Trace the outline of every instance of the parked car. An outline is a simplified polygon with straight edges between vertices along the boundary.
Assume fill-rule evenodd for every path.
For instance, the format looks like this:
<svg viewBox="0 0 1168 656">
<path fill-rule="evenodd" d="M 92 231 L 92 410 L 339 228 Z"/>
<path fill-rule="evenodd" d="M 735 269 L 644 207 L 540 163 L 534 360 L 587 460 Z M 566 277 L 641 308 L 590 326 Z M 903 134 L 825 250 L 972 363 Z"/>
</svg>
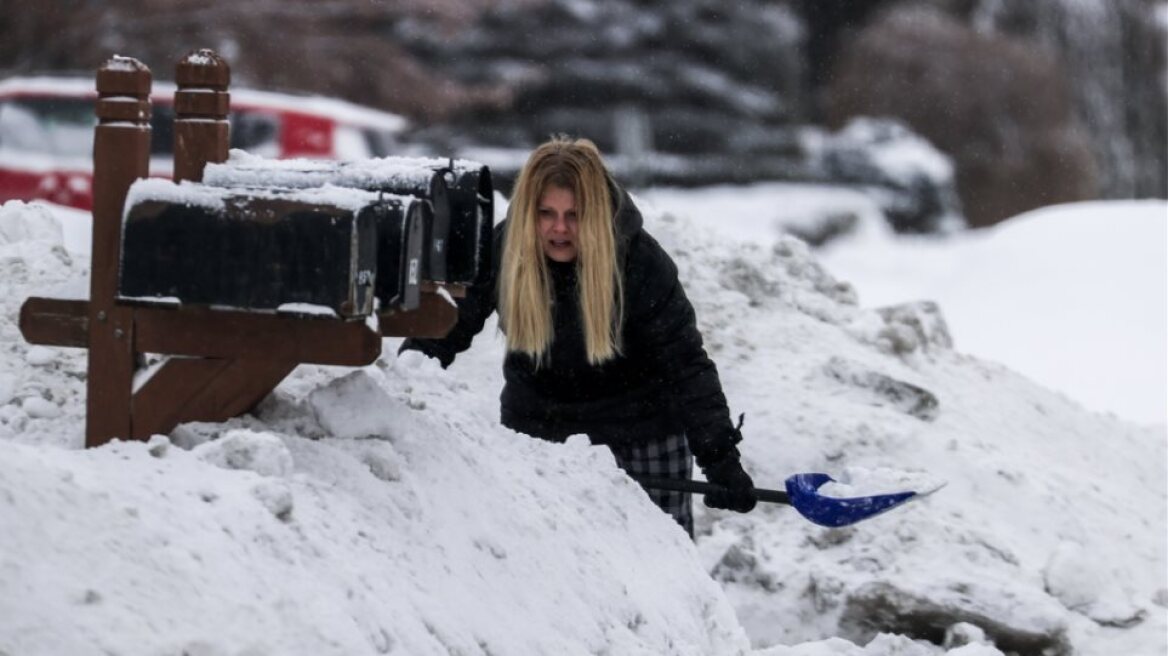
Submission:
<svg viewBox="0 0 1168 656">
<path fill-rule="evenodd" d="M 43 76 L 0 79 L 0 201 L 40 199 L 85 210 L 92 209 L 92 161 L 95 91 L 93 78 Z M 232 88 L 231 92 L 230 147 L 273 158 L 357 159 L 391 154 L 407 122 L 401 116 L 335 99 Z M 155 81 L 152 93 L 152 152 L 151 175 L 166 177 L 172 175 L 174 83 Z"/>
</svg>

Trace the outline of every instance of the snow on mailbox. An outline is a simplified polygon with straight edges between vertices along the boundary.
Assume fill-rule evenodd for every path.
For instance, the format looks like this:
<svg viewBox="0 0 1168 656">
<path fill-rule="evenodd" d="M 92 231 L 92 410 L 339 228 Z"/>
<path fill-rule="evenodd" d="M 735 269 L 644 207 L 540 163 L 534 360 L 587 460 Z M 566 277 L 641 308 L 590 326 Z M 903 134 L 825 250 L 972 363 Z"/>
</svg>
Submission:
<svg viewBox="0 0 1168 656">
<path fill-rule="evenodd" d="M 491 265 L 493 226 L 493 191 L 489 169 L 481 164 L 470 160 L 414 157 L 385 157 L 357 161 L 281 160 L 268 159 L 235 150 L 224 163 L 209 163 L 204 172 L 204 181 L 218 186 L 249 188 L 278 187 L 304 189 L 333 186 L 414 196 L 429 201 L 433 211 L 433 220 L 427 224 L 423 280 L 439 283 L 470 285 L 483 281 L 489 274 Z"/>
<path fill-rule="evenodd" d="M 418 304 L 424 233 L 432 215 L 427 200 L 332 186 L 309 189 L 256 188 L 244 190 L 152 179 L 136 181 L 129 191 L 123 224 L 118 301 L 166 305 L 197 305 L 248 311 L 333 315 L 348 319 L 367 317 L 380 309 L 414 309 Z"/>
</svg>

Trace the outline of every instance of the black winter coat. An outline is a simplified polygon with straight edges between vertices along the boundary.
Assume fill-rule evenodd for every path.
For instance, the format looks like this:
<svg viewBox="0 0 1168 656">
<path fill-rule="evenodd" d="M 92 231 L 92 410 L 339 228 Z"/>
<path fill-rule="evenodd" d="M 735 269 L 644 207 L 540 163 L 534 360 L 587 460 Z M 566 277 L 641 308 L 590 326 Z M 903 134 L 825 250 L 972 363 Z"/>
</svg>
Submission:
<svg viewBox="0 0 1168 656">
<path fill-rule="evenodd" d="M 504 363 L 505 384 L 501 396 L 501 421 L 505 426 L 530 435 L 559 442 L 574 434 L 587 434 L 595 444 L 648 441 L 684 431 L 700 466 L 705 466 L 732 452 L 740 437 L 732 424 L 716 368 L 705 352 L 693 309 L 680 284 L 676 265 L 653 237 L 643 230 L 642 216 L 624 190 L 615 189 L 618 254 L 624 273 L 625 317 L 622 329 L 622 354 L 598 366 L 588 364 L 577 301 L 575 264 L 549 262 L 554 289 L 554 338 L 544 365 L 537 369 L 532 358 L 522 353 L 509 352 Z M 468 347 L 496 306 L 495 279 L 471 288 L 465 298 L 458 300 L 459 320 L 445 339 L 407 339 L 401 349 L 415 349 L 439 360 L 444 368 Z M 506 235 L 506 220 L 495 228 L 495 276 Z"/>
</svg>

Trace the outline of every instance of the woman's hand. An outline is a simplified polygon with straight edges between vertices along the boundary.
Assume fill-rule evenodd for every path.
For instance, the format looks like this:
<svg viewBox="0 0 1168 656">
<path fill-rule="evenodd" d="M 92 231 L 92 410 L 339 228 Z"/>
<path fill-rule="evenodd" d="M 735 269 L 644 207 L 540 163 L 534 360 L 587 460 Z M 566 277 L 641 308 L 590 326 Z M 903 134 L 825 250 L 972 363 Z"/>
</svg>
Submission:
<svg viewBox="0 0 1168 656">
<path fill-rule="evenodd" d="M 707 507 L 725 509 L 743 513 L 751 511 L 757 503 L 757 496 L 752 479 L 743 469 L 737 452 L 734 450 L 723 459 L 702 469 L 707 481 L 726 489 L 708 494 L 704 498 L 704 502 Z"/>
</svg>

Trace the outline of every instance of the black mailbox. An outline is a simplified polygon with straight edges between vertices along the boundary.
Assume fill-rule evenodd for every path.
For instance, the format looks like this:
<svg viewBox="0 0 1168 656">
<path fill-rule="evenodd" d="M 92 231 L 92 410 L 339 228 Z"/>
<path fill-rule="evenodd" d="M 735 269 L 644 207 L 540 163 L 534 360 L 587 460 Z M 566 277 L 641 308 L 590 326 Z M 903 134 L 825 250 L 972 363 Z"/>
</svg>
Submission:
<svg viewBox="0 0 1168 656">
<path fill-rule="evenodd" d="M 426 255 L 426 227 L 432 224 L 433 216 L 432 206 L 427 201 L 407 196 L 393 196 L 382 194 L 380 198 L 380 208 L 383 213 L 378 222 L 378 273 L 376 293 L 381 309 L 414 310 L 420 305 L 420 287 Z"/>
<path fill-rule="evenodd" d="M 227 187 L 275 186 L 293 188 L 315 188 L 327 185 L 415 196 L 429 201 L 432 207 L 432 219 L 426 225 L 426 259 L 423 269 L 423 279 L 435 282 L 471 285 L 482 281 L 490 274 L 493 230 L 493 191 L 489 169 L 481 164 L 465 160 L 405 157 L 392 157 L 346 162 L 306 160 L 272 160 L 234 151 L 226 163 L 207 165 L 203 177 L 207 183 Z"/>
<path fill-rule="evenodd" d="M 481 284 L 490 276 L 492 266 L 494 214 L 492 181 L 489 169 L 485 166 L 465 160 L 453 160 L 444 171 L 449 183 L 453 212 L 449 242 L 449 248 L 454 265 L 450 268 L 452 281 L 468 284 Z"/>
<path fill-rule="evenodd" d="M 131 188 L 123 223 L 118 299 L 123 302 L 204 305 L 218 308 L 305 314 L 333 314 L 343 318 L 361 318 L 376 312 L 375 297 L 384 308 L 417 308 L 424 226 L 430 215 L 425 201 L 354 190 L 227 189 L 189 183 L 179 185 L 163 180 L 142 180 Z"/>
</svg>

